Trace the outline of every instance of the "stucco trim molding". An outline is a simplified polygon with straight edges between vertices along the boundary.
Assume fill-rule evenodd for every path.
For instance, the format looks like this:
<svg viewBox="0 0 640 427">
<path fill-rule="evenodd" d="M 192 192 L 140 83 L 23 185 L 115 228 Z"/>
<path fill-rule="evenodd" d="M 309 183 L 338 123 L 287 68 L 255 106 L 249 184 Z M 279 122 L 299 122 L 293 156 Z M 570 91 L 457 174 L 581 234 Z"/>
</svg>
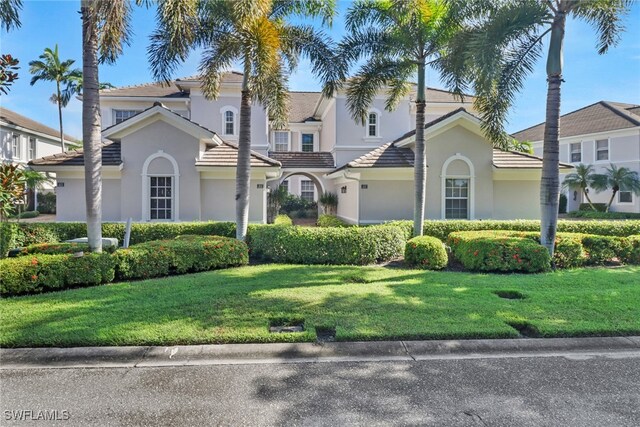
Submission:
<svg viewBox="0 0 640 427">
<path fill-rule="evenodd" d="M 475 219 L 475 173 L 473 164 L 469 158 L 458 153 L 448 158 L 444 163 L 442 167 L 441 180 L 441 219 L 446 219 L 446 179 L 469 179 L 469 193 L 468 197 L 469 209 L 469 219 L 471 220 Z M 466 163 L 469 169 L 469 175 L 448 175 L 447 172 L 448 167 L 454 160 L 460 160 Z"/>
<path fill-rule="evenodd" d="M 173 170 L 173 174 L 168 174 L 164 176 L 170 176 L 174 178 L 174 185 L 173 189 L 174 193 L 174 206 L 172 222 L 180 221 L 179 211 L 180 203 L 180 186 L 179 179 L 180 177 L 178 164 L 175 159 L 175 158 L 161 150 L 159 151 L 149 156 L 145 161 L 142 168 L 141 178 L 142 188 L 142 221 L 150 221 L 149 208 L 149 193 L 150 181 L 148 173 L 148 168 L 152 161 L 158 158 L 165 158 L 172 164 Z"/>
</svg>

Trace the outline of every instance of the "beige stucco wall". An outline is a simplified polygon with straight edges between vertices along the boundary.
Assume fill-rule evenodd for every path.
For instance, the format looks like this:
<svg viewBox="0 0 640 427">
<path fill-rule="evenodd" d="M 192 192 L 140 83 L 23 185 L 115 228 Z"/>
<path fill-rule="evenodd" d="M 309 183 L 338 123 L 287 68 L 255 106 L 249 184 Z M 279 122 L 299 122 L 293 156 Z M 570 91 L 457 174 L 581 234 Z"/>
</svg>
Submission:
<svg viewBox="0 0 640 427">
<path fill-rule="evenodd" d="M 425 217 L 429 219 L 442 219 L 442 169 L 445 162 L 451 157 L 459 154 L 469 159 L 473 166 L 475 175 L 473 179 L 472 199 L 470 203 L 474 203 L 475 219 L 492 218 L 494 211 L 493 206 L 492 147 L 485 138 L 461 126 L 456 126 L 426 141 L 427 173 L 427 183 Z M 454 175 L 463 169 L 459 162 L 450 165 L 451 170 L 446 170 L 447 175 Z"/>
<path fill-rule="evenodd" d="M 355 181 L 348 181 L 346 182 L 342 182 L 336 183 L 335 191 L 338 196 L 337 216 L 343 220 L 350 223 L 358 223 L 359 182 Z M 342 193 L 341 188 L 346 186 L 346 193 Z"/>
<path fill-rule="evenodd" d="M 79 173 L 70 174 L 62 172 L 58 174 L 58 186 L 55 190 L 56 194 L 56 219 L 59 221 L 86 221 L 86 205 L 84 180 Z M 119 199 L 121 190 L 119 179 L 103 179 L 102 184 L 102 193 L 103 197 L 102 208 L 102 221 L 120 221 L 121 219 Z"/>
<path fill-rule="evenodd" d="M 362 224 L 373 223 L 378 223 L 390 220 L 409 219 L 413 217 L 414 195 L 414 186 L 412 181 L 361 180 L 360 185 L 367 185 L 366 189 L 360 189 L 360 221 Z"/>
<path fill-rule="evenodd" d="M 123 221 L 130 217 L 137 221 L 143 220 L 142 205 L 142 180 L 143 166 L 147 158 L 161 151 L 174 158 L 178 165 L 179 183 L 179 215 L 176 219 L 181 221 L 200 220 L 200 177 L 194 166 L 195 160 L 198 156 L 199 142 L 196 138 L 176 128 L 164 121 L 158 120 L 145 127 L 122 138 L 121 143 L 122 156 L 124 163 L 122 174 L 121 211 Z M 173 174 L 173 168 L 170 162 L 163 159 L 152 166 L 152 173 L 167 174 Z"/>
<path fill-rule="evenodd" d="M 494 219 L 540 219 L 540 183 L 536 180 L 528 180 L 526 181 L 495 181 L 493 185 Z"/>
<path fill-rule="evenodd" d="M 203 179 L 201 189 L 202 218 L 207 220 L 230 221 L 235 221 L 235 209 L 236 205 L 235 198 L 236 190 L 235 179 Z M 250 187 L 250 198 L 249 221 L 254 222 L 263 223 L 265 218 L 264 214 L 266 193 L 265 192 L 265 180 L 252 179 Z M 264 188 L 259 189 L 257 184 L 262 184 Z"/>
</svg>

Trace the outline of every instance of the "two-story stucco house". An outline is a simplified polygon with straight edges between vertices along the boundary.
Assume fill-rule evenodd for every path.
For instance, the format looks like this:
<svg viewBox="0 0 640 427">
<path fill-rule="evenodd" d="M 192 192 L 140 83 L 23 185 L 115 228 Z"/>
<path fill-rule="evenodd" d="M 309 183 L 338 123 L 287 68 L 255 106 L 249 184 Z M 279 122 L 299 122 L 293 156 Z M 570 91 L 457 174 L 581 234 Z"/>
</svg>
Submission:
<svg viewBox="0 0 640 427">
<path fill-rule="evenodd" d="M 561 116 L 560 129 L 560 160 L 575 165 L 580 163 L 594 165 L 597 173 L 603 173 L 605 168 L 612 164 L 621 167 L 625 167 L 640 173 L 640 105 L 614 102 L 601 101 Z M 532 142 L 535 154 L 542 156 L 544 132 L 544 122 L 513 134 L 517 140 Z M 640 198 L 629 191 L 620 191 L 611 205 L 611 211 L 640 213 Z M 568 211 L 573 211 L 579 208 L 580 203 L 586 202 L 579 191 L 567 191 Z M 611 190 L 598 193 L 591 189 L 588 194 L 594 203 L 608 203 L 611 196 Z"/>
<path fill-rule="evenodd" d="M 130 218 L 136 221 L 234 220 L 238 129 L 242 74 L 230 71 L 224 77 L 218 99 L 211 101 L 204 98 L 197 78 L 178 79 L 167 86 L 147 84 L 101 91 L 103 135 L 103 220 L 121 222 Z M 365 224 L 413 217 L 413 170 L 414 94 L 409 94 L 392 113 L 384 109 L 384 93 L 376 97 L 364 125 L 352 121 L 343 92 L 329 99 L 316 92 L 290 92 L 291 105 L 288 124 L 284 129 L 272 128 L 267 111 L 257 102 L 252 105 L 251 128 L 252 160 L 250 207 L 250 222 L 266 222 L 267 192 L 279 185 L 287 185 L 290 192 L 315 200 L 323 192 L 334 192 L 339 196 L 338 216 L 351 223 Z M 429 89 L 427 95 L 427 149 L 428 181 L 426 217 L 434 218 L 538 218 L 540 158 L 519 153 L 496 151 L 482 135 L 479 121 L 472 113 L 472 97 L 461 101 L 445 90 Z M 84 191 L 82 150 L 32 160 L 34 169 L 58 173 L 58 221 L 84 220 Z"/>
</svg>

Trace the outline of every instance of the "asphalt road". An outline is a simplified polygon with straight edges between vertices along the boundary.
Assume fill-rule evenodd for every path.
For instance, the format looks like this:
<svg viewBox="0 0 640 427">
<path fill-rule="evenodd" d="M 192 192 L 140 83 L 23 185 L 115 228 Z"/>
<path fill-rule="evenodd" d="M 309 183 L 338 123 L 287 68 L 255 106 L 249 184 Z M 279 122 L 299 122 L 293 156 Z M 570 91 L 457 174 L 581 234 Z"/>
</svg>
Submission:
<svg viewBox="0 0 640 427">
<path fill-rule="evenodd" d="M 313 363 L 124 368 L 4 370 L 0 372 L 1 387 L 1 425 L 190 426 L 227 425 L 231 426 L 290 425 L 316 426 L 377 425 L 490 426 L 640 426 L 640 354 L 613 357 L 548 357 L 430 360 L 409 362 Z M 67 420 L 26 422 L 9 420 L 21 411 L 31 411 L 30 419 L 45 411 Z"/>
</svg>

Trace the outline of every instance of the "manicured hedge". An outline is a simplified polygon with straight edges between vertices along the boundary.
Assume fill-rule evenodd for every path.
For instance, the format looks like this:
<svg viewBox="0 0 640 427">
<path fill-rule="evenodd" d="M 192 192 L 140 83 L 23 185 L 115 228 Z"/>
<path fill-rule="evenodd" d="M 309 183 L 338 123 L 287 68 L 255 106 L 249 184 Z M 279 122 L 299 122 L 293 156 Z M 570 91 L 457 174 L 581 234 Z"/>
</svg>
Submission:
<svg viewBox="0 0 640 427">
<path fill-rule="evenodd" d="M 534 220 L 426 220 L 424 224 L 424 235 L 433 236 L 445 241 L 450 233 L 462 231 L 500 230 L 540 232 L 540 221 Z M 579 233 L 623 237 L 640 234 L 640 220 L 612 221 L 597 220 L 591 221 L 574 221 L 560 220 L 558 224 L 558 232 Z M 410 237 L 414 229 L 412 221 L 393 221 L 385 224 L 402 227 Z"/>
<path fill-rule="evenodd" d="M 351 225 L 333 215 L 325 214 L 321 214 L 318 219 L 316 223 L 317 227 L 347 227 Z"/>
<path fill-rule="evenodd" d="M 14 256 L 22 256 L 32 254 L 47 254 L 51 255 L 56 254 L 73 254 L 81 252 L 90 252 L 90 248 L 88 244 L 84 243 L 79 243 L 72 242 L 68 243 L 46 243 L 31 245 L 25 248 L 23 248 Z M 113 246 L 103 247 L 103 251 L 112 253 L 117 249 Z"/>
<path fill-rule="evenodd" d="M 446 267 L 448 263 L 448 256 L 446 250 L 442 241 L 434 237 L 428 236 L 418 236 L 408 241 L 405 247 L 405 263 L 411 266 L 425 269 L 438 270 Z"/>
<path fill-rule="evenodd" d="M 81 286 L 91 286 L 113 281 L 115 272 L 114 268 L 115 264 L 112 255 L 107 253 L 97 254 L 93 253 L 78 257 L 71 255 L 50 255 L 42 254 L 25 256 L 0 260 L 0 294 L 7 296 L 35 293 Z"/>
<path fill-rule="evenodd" d="M 640 219 L 640 213 L 624 212 L 595 212 L 591 210 L 586 211 L 573 211 L 568 213 L 567 216 L 573 218 L 598 219 L 606 220 L 635 219 Z"/>
<path fill-rule="evenodd" d="M 176 274 L 181 274 L 244 265 L 248 264 L 248 249 L 246 244 L 235 239 L 218 236 L 206 236 L 184 235 L 172 240 L 158 240 L 134 245 L 126 249 L 119 250 L 115 253 L 116 265 L 116 277 L 120 280 L 139 279 Z"/>
<path fill-rule="evenodd" d="M 273 226 L 255 227 L 251 234 L 251 245 L 252 257 L 272 262 L 283 263 L 310 264 L 353 264 L 360 265 L 389 260 L 401 255 L 404 249 L 405 239 L 401 229 L 393 226 L 352 227 L 344 228 L 317 228 Z"/>
<path fill-rule="evenodd" d="M 640 235 L 636 235 L 634 236 L 630 236 L 627 238 L 629 243 L 629 247 L 628 251 L 623 260 L 625 263 L 630 264 L 640 265 Z"/>
<path fill-rule="evenodd" d="M 275 225 L 293 225 L 293 221 L 292 220 L 288 215 L 284 214 L 280 214 L 275 217 L 274 222 Z"/>
<path fill-rule="evenodd" d="M 523 237 L 501 235 L 499 234 L 494 235 L 484 232 L 456 232 L 450 234 L 448 241 L 454 255 L 463 265 L 467 269 L 473 271 L 490 271 L 535 273 L 550 270 L 550 256 L 547 250 L 541 245 L 530 239 Z"/>
</svg>

